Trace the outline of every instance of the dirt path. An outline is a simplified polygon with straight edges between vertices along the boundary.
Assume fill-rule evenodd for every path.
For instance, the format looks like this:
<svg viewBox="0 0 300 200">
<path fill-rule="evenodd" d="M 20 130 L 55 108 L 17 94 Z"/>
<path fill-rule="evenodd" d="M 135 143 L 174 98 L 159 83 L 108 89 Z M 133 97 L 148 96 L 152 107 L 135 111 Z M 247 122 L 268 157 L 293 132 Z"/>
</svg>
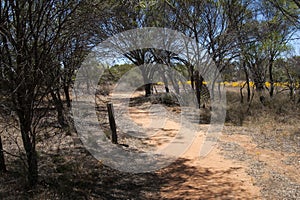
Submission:
<svg viewBox="0 0 300 200">
<path fill-rule="evenodd" d="M 187 151 L 173 164 L 157 172 L 161 176 L 166 180 L 166 182 L 161 189 L 160 193 L 163 198 L 174 199 L 256 199 L 260 199 L 260 188 L 254 185 L 254 179 L 246 172 L 248 168 L 247 164 L 242 162 L 225 159 L 223 155 L 221 155 L 221 150 L 218 146 L 211 151 L 209 155 L 203 158 L 199 158 L 199 152 L 203 142 L 205 131 L 200 131 L 197 136 Z M 171 119 L 167 119 L 163 127 L 156 129 L 156 134 L 144 142 L 152 146 L 156 146 L 158 149 L 164 147 L 169 142 L 171 138 L 175 136 L 180 127 L 181 124 Z M 130 118 L 139 125 L 148 128 L 151 120 L 149 120 L 150 117 L 149 112 L 139 106 L 129 108 Z M 201 125 L 204 130 L 209 126 L 207 125 Z M 241 140 L 246 140 L 242 138 L 238 138 Z"/>
<path fill-rule="evenodd" d="M 299 169 L 300 159 L 298 151 L 298 145 L 293 143 L 289 138 L 282 138 L 282 141 L 276 142 L 281 138 L 274 138 L 263 135 L 261 131 L 257 131 L 255 125 L 242 127 L 231 125 L 225 126 L 215 148 L 205 157 L 200 158 L 199 153 L 203 143 L 208 125 L 204 120 L 199 126 L 199 131 L 189 147 L 175 162 L 168 166 L 155 172 L 155 176 L 160 177 L 152 184 L 160 186 L 154 190 L 158 192 L 159 198 L 168 199 L 298 199 L 299 195 L 300 183 Z M 170 142 L 177 134 L 181 126 L 180 121 L 180 115 L 181 109 L 177 106 L 166 107 L 161 104 L 153 104 L 146 98 L 140 97 L 144 94 L 140 92 L 133 95 L 128 109 L 130 121 L 135 122 L 138 126 L 142 127 L 148 137 L 141 140 L 126 140 L 126 134 L 124 143 L 129 145 L 132 148 L 147 151 L 160 150 L 167 146 Z M 146 199 L 153 199 L 153 193 L 145 193 Z M 118 106 L 118 101 L 113 105 Z M 124 96 L 120 96 L 121 101 Z M 155 107 L 158 105 L 164 107 Z M 280 148 L 281 145 L 286 148 Z M 152 109 L 153 105 L 156 109 Z"/>
</svg>

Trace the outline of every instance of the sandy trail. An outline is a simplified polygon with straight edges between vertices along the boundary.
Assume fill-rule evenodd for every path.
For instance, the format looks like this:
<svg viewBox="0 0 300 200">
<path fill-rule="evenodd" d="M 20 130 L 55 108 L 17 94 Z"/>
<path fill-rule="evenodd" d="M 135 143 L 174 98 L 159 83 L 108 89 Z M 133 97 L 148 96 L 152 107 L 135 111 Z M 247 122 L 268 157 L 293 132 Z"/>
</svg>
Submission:
<svg viewBox="0 0 300 200">
<path fill-rule="evenodd" d="M 197 136 L 184 154 L 173 164 L 156 172 L 166 180 L 160 192 L 163 198 L 172 199 L 260 199 L 260 188 L 254 185 L 254 181 L 252 177 L 246 173 L 247 168 L 247 164 L 242 162 L 225 159 L 221 154 L 220 148 L 217 145 L 206 157 L 200 158 L 199 154 L 204 138 L 205 131 L 209 125 L 200 125 L 202 131 L 198 132 Z M 155 135 L 145 140 L 148 145 L 154 146 L 158 149 L 165 147 L 178 132 L 181 125 L 179 122 L 171 119 L 167 119 L 162 127 L 155 129 L 156 133 Z M 146 130 L 151 122 L 149 113 L 139 106 L 129 107 L 129 115 L 134 122 L 141 126 Z M 240 138 L 240 140 L 247 140 L 247 138 Z M 222 140 L 223 136 L 220 139 Z"/>
</svg>

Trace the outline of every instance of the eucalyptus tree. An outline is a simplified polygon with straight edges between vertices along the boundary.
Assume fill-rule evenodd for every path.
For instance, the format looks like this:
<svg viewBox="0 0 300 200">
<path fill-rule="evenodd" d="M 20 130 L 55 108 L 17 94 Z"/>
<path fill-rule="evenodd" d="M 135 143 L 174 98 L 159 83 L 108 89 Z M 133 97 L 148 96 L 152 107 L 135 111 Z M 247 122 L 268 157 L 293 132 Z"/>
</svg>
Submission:
<svg viewBox="0 0 300 200">
<path fill-rule="evenodd" d="M 182 32 L 188 36 L 194 38 L 195 42 L 199 44 L 203 31 L 203 26 L 201 18 L 203 12 L 204 6 L 204 2 L 200 1 L 181 1 L 173 0 L 171 1 L 167 1 L 166 0 L 167 4 L 166 12 L 169 12 L 170 20 L 174 21 L 173 25 L 175 29 Z M 195 66 L 188 61 L 183 58 L 179 57 L 175 57 L 178 58 L 176 59 L 182 62 L 188 69 L 190 79 L 192 88 L 194 89 L 194 76 Z"/>
<path fill-rule="evenodd" d="M 244 10 L 241 9 L 235 10 L 239 4 L 243 6 L 240 1 L 232 1 L 226 0 L 214 1 L 206 0 L 204 1 L 169 1 L 171 10 L 177 18 L 177 26 L 182 32 L 195 39 L 195 41 L 207 49 L 211 57 L 219 72 L 222 72 L 228 64 L 232 61 L 239 55 L 238 46 L 236 40 L 235 29 L 233 29 L 231 19 L 232 13 L 236 14 L 236 19 L 240 19 L 239 15 L 243 15 Z M 189 70 L 191 75 L 193 74 L 194 66 L 191 65 Z M 191 77 L 191 81 L 193 84 L 193 76 Z M 214 88 L 215 83 L 211 84 Z"/>
<path fill-rule="evenodd" d="M 239 63 L 239 67 L 240 71 L 244 73 L 245 75 L 246 84 L 241 88 L 241 102 L 243 102 L 242 89 L 247 85 L 247 102 L 250 102 L 251 93 L 250 82 L 250 75 L 248 63 L 246 58 L 247 56 L 246 51 L 247 53 L 247 47 L 250 43 L 254 41 L 255 39 L 251 33 L 254 26 L 251 22 L 252 20 L 251 0 L 247 1 L 241 0 L 234 0 L 230 2 L 232 3 L 224 4 L 224 9 L 226 13 L 226 17 L 228 21 L 228 28 L 235 39 L 235 43 L 237 44 L 238 56 L 236 61 Z"/>
<path fill-rule="evenodd" d="M 146 1 L 129 0 L 125 1 L 111 1 L 114 6 L 112 10 L 113 14 L 108 22 L 102 26 L 104 34 L 109 37 L 127 30 L 146 27 L 165 27 L 169 25 L 167 18 L 168 13 L 165 12 L 165 8 L 166 4 L 165 1 Z M 146 48 L 144 49 L 137 49 L 127 52 L 123 52 L 123 56 L 132 63 L 137 66 L 144 65 L 142 72 L 142 74 L 145 84 L 145 96 L 149 96 L 152 94 L 151 75 L 153 71 L 151 65 L 147 65 L 155 62 L 153 53 L 158 51 L 153 51 L 153 49 Z M 131 41 L 122 41 L 126 43 Z"/>
<path fill-rule="evenodd" d="M 288 46 L 287 44 L 292 35 L 295 30 L 295 28 L 292 23 L 266 0 L 264 1 L 244 1 L 236 0 L 236 6 L 232 8 L 227 3 L 227 13 L 231 29 L 232 29 L 239 47 L 239 59 L 246 76 L 248 92 L 248 102 L 250 99 L 250 93 L 249 80 L 251 77 L 254 82 L 256 89 L 260 93 L 266 88 L 265 83 L 268 79 L 270 83 L 269 93 L 272 98 L 274 91 L 273 64 L 276 58 L 284 51 L 288 50 Z"/>
<path fill-rule="evenodd" d="M 289 93 L 290 99 L 295 102 L 300 103 L 300 91 L 299 87 L 300 77 L 300 67 L 299 69 L 300 61 L 300 56 L 293 56 L 283 61 L 282 60 L 278 60 L 282 62 L 277 63 L 278 66 L 278 64 L 282 65 L 279 67 L 282 67 L 283 66 L 286 73 L 286 79 L 288 83 Z M 296 100 L 296 96 L 297 89 L 299 90 L 298 93 L 299 93 L 298 100 Z"/>
<path fill-rule="evenodd" d="M 264 18 L 261 24 L 261 28 L 263 33 L 262 40 L 262 47 L 264 51 L 267 56 L 267 61 L 268 61 L 267 65 L 270 84 L 269 94 L 272 97 L 274 93 L 274 84 L 273 71 L 274 63 L 277 57 L 283 52 L 288 50 L 289 48 L 287 44 L 296 30 L 292 23 L 286 17 L 286 16 L 270 5 L 268 1 L 262 3 L 262 15 Z"/>
</svg>

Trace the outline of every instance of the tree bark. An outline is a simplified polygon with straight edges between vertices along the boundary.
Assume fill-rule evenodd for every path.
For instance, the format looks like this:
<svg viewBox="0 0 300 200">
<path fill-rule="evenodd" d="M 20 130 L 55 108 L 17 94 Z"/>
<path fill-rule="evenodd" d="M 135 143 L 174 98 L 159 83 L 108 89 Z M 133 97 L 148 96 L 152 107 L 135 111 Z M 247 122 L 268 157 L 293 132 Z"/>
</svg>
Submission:
<svg viewBox="0 0 300 200">
<path fill-rule="evenodd" d="M 176 94 L 180 94 L 180 90 L 178 82 L 176 79 L 177 78 L 171 75 L 170 75 L 169 79 L 170 78 L 174 89 Z"/>
<path fill-rule="evenodd" d="M 57 113 L 57 118 L 58 122 L 62 127 L 66 127 L 67 125 L 66 121 L 65 120 L 63 109 L 63 104 L 59 96 L 59 92 L 57 95 L 57 91 L 51 90 L 51 95 L 54 102 Z"/>
<path fill-rule="evenodd" d="M 30 152 L 27 153 L 28 171 L 28 178 L 29 186 L 31 187 L 35 187 L 38 182 L 38 168 L 37 153 L 35 147 L 35 145 L 32 145 Z"/>
<path fill-rule="evenodd" d="M 240 95 L 241 99 L 240 102 L 242 105 L 244 102 L 243 89 L 245 85 L 245 83 L 240 89 Z"/>
<path fill-rule="evenodd" d="M 270 97 L 273 97 L 274 91 L 274 87 L 273 72 L 273 59 L 271 59 L 269 65 L 269 72 L 270 86 L 270 93 L 269 91 Z"/>
<path fill-rule="evenodd" d="M 197 69 L 194 74 L 195 86 L 196 95 L 197 101 L 197 105 L 198 103 L 197 107 L 200 108 L 201 106 L 201 100 L 200 85 L 200 79 L 199 72 Z"/>
<path fill-rule="evenodd" d="M 243 61 L 243 68 L 245 75 L 246 79 L 247 91 L 247 101 L 249 104 L 251 97 L 251 92 L 249 78 L 249 73 L 247 69 L 245 61 Z"/>
<path fill-rule="evenodd" d="M 151 96 L 152 92 L 151 93 L 151 88 L 152 84 L 150 83 L 149 83 L 145 85 L 145 96 L 147 97 Z"/>
<path fill-rule="evenodd" d="M 0 136 L 0 172 L 6 172 L 7 171 L 5 161 L 3 150 L 2 142 L 1 135 Z"/>
<path fill-rule="evenodd" d="M 64 84 L 63 88 L 66 100 L 67 104 L 67 107 L 70 108 L 71 106 L 71 100 L 69 90 L 70 86 L 65 84 Z"/>
<path fill-rule="evenodd" d="M 247 91 L 247 102 L 250 102 L 251 96 L 251 91 L 250 87 L 249 76 L 248 72 L 246 72 L 246 77 Z"/>
<path fill-rule="evenodd" d="M 288 67 L 285 66 L 285 68 L 289 81 L 289 87 L 288 85 L 290 92 L 289 91 L 290 100 L 293 101 L 295 100 L 295 85 L 294 81 L 295 83 L 294 79 L 289 70 Z M 299 101 L 300 103 L 300 100 Z"/>
<path fill-rule="evenodd" d="M 169 93 L 169 90 L 168 81 L 166 77 L 164 72 L 162 72 L 162 77 L 164 82 L 165 88 L 166 93 Z"/>
<path fill-rule="evenodd" d="M 201 103 L 201 91 L 203 95 L 203 83 L 204 79 L 202 75 L 200 75 L 199 80 L 199 84 L 200 94 L 200 98 L 199 102 Z M 203 104 L 203 108 L 205 108 L 205 101 Z"/>
<path fill-rule="evenodd" d="M 35 134 L 31 129 L 31 118 L 30 114 L 25 111 L 19 109 L 18 114 L 20 121 L 20 126 L 23 144 L 26 153 L 27 163 L 27 176 L 29 187 L 31 188 L 35 187 L 38 181 L 38 170 L 37 153 L 35 148 L 36 144 L 36 140 Z"/>
<path fill-rule="evenodd" d="M 255 82 L 256 89 L 258 92 L 262 92 L 264 89 L 264 81 L 259 80 L 255 79 L 254 80 L 254 84 Z"/>
<path fill-rule="evenodd" d="M 194 84 L 194 66 L 192 65 L 190 65 L 190 72 L 191 84 L 193 91 L 195 89 Z"/>
</svg>

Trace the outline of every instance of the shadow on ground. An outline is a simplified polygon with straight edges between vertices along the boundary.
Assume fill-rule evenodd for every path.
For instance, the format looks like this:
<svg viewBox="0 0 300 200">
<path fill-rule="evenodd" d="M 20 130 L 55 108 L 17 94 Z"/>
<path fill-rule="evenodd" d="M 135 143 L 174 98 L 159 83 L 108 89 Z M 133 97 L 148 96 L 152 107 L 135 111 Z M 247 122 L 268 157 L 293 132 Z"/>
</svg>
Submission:
<svg viewBox="0 0 300 200">
<path fill-rule="evenodd" d="M 247 199 L 247 194 L 238 185 L 234 185 L 232 181 L 225 175 L 234 169 L 223 171 L 213 171 L 204 167 L 195 167 L 188 164 L 190 160 L 184 159 L 179 159 L 171 165 L 154 173 L 131 174 L 119 172 L 103 165 L 82 148 L 74 149 L 62 149 L 61 154 L 40 154 L 40 177 L 38 187 L 34 190 L 24 190 L 24 178 L 21 174 L 11 169 L 9 173 L 1 175 L 0 190 L 0 199 L 230 199 L 234 198 Z"/>
</svg>

